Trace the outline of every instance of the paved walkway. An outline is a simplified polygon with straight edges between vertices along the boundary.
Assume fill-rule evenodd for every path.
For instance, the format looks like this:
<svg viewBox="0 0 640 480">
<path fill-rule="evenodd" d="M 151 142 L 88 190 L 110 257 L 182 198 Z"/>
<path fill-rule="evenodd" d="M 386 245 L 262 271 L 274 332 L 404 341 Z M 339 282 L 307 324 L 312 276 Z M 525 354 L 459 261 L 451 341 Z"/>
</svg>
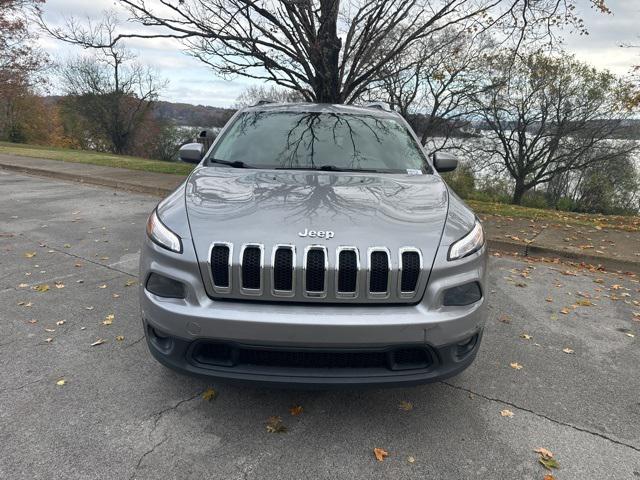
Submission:
<svg viewBox="0 0 640 480">
<path fill-rule="evenodd" d="M 520 218 L 488 215 L 482 215 L 490 246 L 497 251 L 505 251 L 523 256 L 548 257 L 560 257 L 574 261 L 603 266 L 610 270 L 640 272 L 640 232 L 631 232 L 609 229 L 599 229 L 577 225 L 532 220 Z M 175 189 L 182 182 L 183 177 L 178 175 L 139 171 L 35 158 L 0 154 L 0 168 L 24 173 L 68 180 L 154 195 L 163 196 Z"/>
</svg>

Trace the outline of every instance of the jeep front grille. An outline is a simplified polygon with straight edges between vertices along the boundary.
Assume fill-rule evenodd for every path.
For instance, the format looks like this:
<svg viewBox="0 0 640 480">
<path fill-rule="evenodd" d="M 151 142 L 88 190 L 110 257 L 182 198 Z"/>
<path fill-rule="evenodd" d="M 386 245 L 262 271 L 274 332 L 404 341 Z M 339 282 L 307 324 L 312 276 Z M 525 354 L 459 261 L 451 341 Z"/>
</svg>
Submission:
<svg viewBox="0 0 640 480">
<path fill-rule="evenodd" d="M 214 242 L 211 247 L 208 265 L 210 286 L 214 297 L 244 299 L 251 298 L 277 301 L 284 300 L 305 302 L 324 299 L 328 301 L 366 303 L 384 300 L 388 302 L 406 303 L 418 301 L 418 294 L 424 287 L 422 252 L 415 247 L 404 247 L 393 253 L 385 247 L 371 247 L 362 253 L 357 247 L 342 246 L 333 251 L 322 245 L 310 245 L 305 247 L 300 258 L 295 245 L 276 245 L 267 250 L 264 245 L 255 243 L 241 245 L 235 257 L 233 244 L 222 242 Z"/>
</svg>

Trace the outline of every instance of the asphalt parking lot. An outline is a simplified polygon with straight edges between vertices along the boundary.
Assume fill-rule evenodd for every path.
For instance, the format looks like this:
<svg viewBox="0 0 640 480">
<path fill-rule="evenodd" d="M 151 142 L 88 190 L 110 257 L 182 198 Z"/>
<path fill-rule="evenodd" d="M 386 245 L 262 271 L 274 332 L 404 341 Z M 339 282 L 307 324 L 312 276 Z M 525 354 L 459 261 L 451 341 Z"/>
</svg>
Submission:
<svg viewBox="0 0 640 480">
<path fill-rule="evenodd" d="M 445 382 L 412 388 L 344 391 L 284 391 L 218 384 L 181 376 L 162 367 L 148 354 L 139 318 L 136 287 L 138 249 L 147 215 L 157 202 L 156 198 L 0 171 L 0 326 L 0 479 L 72 478 L 291 479 L 309 478 L 542 479 L 550 472 L 557 479 L 640 479 L 640 314 L 640 284 L 633 277 L 578 269 L 563 264 L 527 263 L 505 256 L 491 257 L 490 312 L 482 346 L 475 364 L 461 375 Z M 534 450 L 542 446 L 552 452 L 560 467 L 547 473 Z M 270 433 L 265 426 L 271 416 L 280 416 L 287 432 Z M 380 463 L 372 454 L 376 446 L 390 454 Z M 212 386 L 218 395 L 208 401 L 202 394 Z M 302 406 L 302 413 L 291 415 L 292 406 Z"/>
</svg>

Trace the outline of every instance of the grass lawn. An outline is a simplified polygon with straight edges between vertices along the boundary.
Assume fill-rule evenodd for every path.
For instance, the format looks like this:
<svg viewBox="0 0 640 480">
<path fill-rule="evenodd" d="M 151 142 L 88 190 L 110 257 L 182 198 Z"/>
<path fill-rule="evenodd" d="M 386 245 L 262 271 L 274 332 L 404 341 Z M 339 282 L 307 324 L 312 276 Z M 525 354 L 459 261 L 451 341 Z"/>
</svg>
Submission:
<svg viewBox="0 0 640 480">
<path fill-rule="evenodd" d="M 621 230 L 628 231 L 640 231 L 640 216 L 625 216 L 594 214 L 585 214 L 561 211 L 549 209 L 539 209 L 507 204 L 487 202 L 471 200 L 465 202 L 478 214 L 491 215 L 506 217 L 525 218 L 529 219 L 534 222 L 554 224 L 565 224 L 582 225 L 596 228 Z"/>
<path fill-rule="evenodd" d="M 0 142 L 0 154 L 8 154 L 70 162 L 122 168 L 135 170 L 182 175 L 186 175 L 193 169 L 193 165 L 183 163 L 158 161 L 141 158 L 82 150 L 67 149 L 33 145 Z"/>
</svg>

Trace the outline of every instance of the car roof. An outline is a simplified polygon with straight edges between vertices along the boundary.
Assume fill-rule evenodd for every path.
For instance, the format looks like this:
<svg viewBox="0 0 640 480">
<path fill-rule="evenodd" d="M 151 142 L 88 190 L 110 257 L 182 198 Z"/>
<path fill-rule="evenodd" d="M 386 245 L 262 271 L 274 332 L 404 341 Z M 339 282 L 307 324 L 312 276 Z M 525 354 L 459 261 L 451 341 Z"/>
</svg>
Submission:
<svg viewBox="0 0 640 480">
<path fill-rule="evenodd" d="M 380 107 L 359 106 L 340 104 L 306 103 L 261 103 L 242 109 L 242 111 L 253 111 L 299 113 L 328 113 L 351 114 L 363 114 L 370 115 L 382 118 L 398 118 L 398 113 L 392 110 L 387 110 Z"/>
</svg>

